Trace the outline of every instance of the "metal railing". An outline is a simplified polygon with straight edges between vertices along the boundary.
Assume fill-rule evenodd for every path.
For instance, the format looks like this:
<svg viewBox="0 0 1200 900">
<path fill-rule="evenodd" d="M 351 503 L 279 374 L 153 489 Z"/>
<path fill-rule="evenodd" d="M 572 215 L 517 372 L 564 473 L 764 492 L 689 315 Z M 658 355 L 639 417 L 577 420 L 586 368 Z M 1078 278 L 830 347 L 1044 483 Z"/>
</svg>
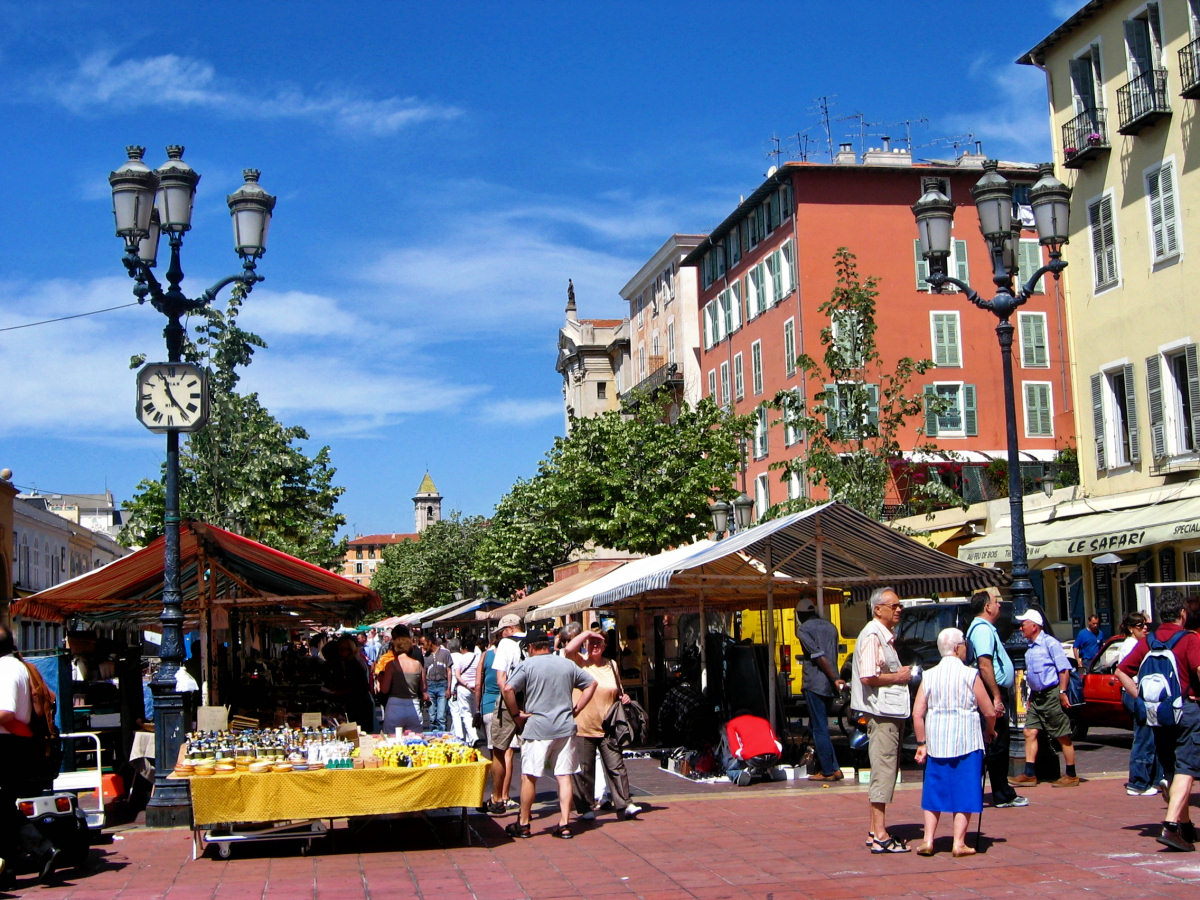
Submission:
<svg viewBox="0 0 1200 900">
<path fill-rule="evenodd" d="M 1182 84 L 1181 96 L 1188 98 L 1200 98 L 1200 37 L 1178 51 L 1180 77 Z"/>
<path fill-rule="evenodd" d="M 1062 125 L 1062 142 L 1065 165 L 1070 168 L 1077 168 L 1093 156 L 1110 149 L 1106 108 L 1098 107 L 1084 111 Z"/>
<path fill-rule="evenodd" d="M 1167 93 L 1167 73 L 1165 69 L 1152 69 L 1134 78 L 1117 90 L 1119 119 L 1120 123 L 1119 130 L 1122 134 L 1133 134 L 1160 118 L 1170 114 L 1171 110 Z"/>
</svg>

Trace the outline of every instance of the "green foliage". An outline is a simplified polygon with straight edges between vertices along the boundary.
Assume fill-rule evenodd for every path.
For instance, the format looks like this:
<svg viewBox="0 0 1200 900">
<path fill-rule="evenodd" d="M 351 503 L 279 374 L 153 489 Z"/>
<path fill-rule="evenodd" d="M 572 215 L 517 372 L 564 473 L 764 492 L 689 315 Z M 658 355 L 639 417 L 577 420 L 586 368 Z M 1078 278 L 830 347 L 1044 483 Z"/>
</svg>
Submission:
<svg viewBox="0 0 1200 900">
<path fill-rule="evenodd" d="M 1067 445 L 1059 450 L 1054 460 L 1055 474 L 1055 482 L 1058 487 L 1080 485 L 1078 454 L 1076 447 Z"/>
<path fill-rule="evenodd" d="M 188 435 L 180 454 L 180 514 L 228 529 L 325 568 L 336 569 L 344 557 L 346 542 L 334 539 L 345 518 L 333 510 L 344 488 L 333 484 L 335 472 L 327 445 L 310 458 L 298 445 L 310 437 L 301 426 L 284 426 L 267 411 L 255 393 L 241 394 L 236 391 L 240 376 L 237 369 L 251 363 L 255 349 L 267 347 L 260 337 L 241 328 L 236 321 L 246 292 L 235 286 L 226 311 L 203 308 L 195 342 L 185 345 L 184 358 L 209 369 L 210 419 L 205 427 Z M 165 498 L 162 481 L 142 481 L 133 500 L 122 503 L 127 523 L 120 536 L 123 541 L 144 544 L 162 534 Z M 133 357 L 131 368 L 141 364 L 140 358 Z"/>
<path fill-rule="evenodd" d="M 682 408 L 674 422 L 666 421 L 663 407 L 652 398 L 642 397 L 622 411 L 610 411 L 593 418 L 573 420 L 570 436 L 556 440 L 532 480 L 518 482 L 497 508 L 477 558 L 476 573 L 501 595 L 548 583 L 554 566 L 567 561 L 573 551 L 589 545 L 649 554 L 683 544 L 711 531 L 708 504 L 717 497 L 734 497 L 734 481 L 753 418 L 737 416 L 706 399 L 694 408 Z"/>
<path fill-rule="evenodd" d="M 803 434 L 799 456 L 774 466 L 782 471 L 782 480 L 795 472 L 812 485 L 823 487 L 828 495 L 876 519 L 882 518 L 884 500 L 892 475 L 892 465 L 901 460 L 905 449 L 899 439 L 910 419 L 923 422 L 927 403 L 922 391 L 911 387 L 912 380 L 932 368 L 932 361 L 904 357 L 894 362 L 884 362 L 877 348 L 875 319 L 878 279 L 859 277 L 854 254 L 843 246 L 833 254 L 838 281 L 830 297 L 818 309 L 831 320 L 819 335 L 824 350 L 820 362 L 805 354 L 796 360 L 809 383 L 811 396 L 807 401 L 800 391 L 783 391 L 772 402 L 786 421 Z M 911 484 L 910 503 L 927 508 L 962 504 L 961 498 L 934 478 Z M 918 428 L 918 442 L 911 450 L 931 458 L 950 458 L 932 442 L 920 440 L 924 428 Z M 812 500 L 783 503 L 772 513 L 789 512 L 812 504 Z"/>
<path fill-rule="evenodd" d="M 479 517 L 463 518 L 459 512 L 453 510 L 448 518 L 430 524 L 415 541 L 406 541 L 387 547 L 372 579 L 372 587 L 381 595 L 387 615 L 400 615 L 453 602 L 456 592 L 467 598 L 479 596 L 482 587 L 472 576 L 475 557 L 485 531 L 485 521 Z"/>
</svg>

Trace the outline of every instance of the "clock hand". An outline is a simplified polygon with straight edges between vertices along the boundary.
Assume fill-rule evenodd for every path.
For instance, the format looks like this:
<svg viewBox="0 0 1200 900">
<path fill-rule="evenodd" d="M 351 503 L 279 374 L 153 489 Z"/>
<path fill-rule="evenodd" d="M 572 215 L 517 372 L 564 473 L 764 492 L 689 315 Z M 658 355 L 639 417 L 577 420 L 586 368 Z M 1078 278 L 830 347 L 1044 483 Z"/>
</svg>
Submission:
<svg viewBox="0 0 1200 900">
<path fill-rule="evenodd" d="M 162 381 L 168 398 L 175 407 L 181 410 L 183 409 L 182 405 L 177 401 L 172 392 L 169 381 L 160 372 L 159 376 Z"/>
</svg>

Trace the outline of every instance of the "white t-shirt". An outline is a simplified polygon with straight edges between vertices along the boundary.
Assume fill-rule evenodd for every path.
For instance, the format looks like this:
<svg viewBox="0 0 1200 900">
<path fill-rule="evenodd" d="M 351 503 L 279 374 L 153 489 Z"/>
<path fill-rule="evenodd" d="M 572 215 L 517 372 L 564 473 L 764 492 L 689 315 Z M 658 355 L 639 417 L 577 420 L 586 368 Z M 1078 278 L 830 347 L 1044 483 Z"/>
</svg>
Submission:
<svg viewBox="0 0 1200 900">
<path fill-rule="evenodd" d="M 452 671 L 457 677 L 461 686 L 473 689 L 476 683 L 477 668 L 480 654 L 478 650 L 472 651 L 463 651 L 452 653 L 453 661 Z"/>
<path fill-rule="evenodd" d="M 521 661 L 521 653 L 519 639 L 524 635 L 515 635 L 503 639 L 498 643 L 494 656 L 492 667 L 496 672 L 504 672 L 506 679 L 511 676 Z"/>
<path fill-rule="evenodd" d="M 0 657 L 0 710 L 12 711 L 18 720 L 28 724 L 32 717 L 32 693 L 29 673 L 23 662 L 10 654 Z M 0 724 L 0 733 L 11 733 Z"/>
</svg>

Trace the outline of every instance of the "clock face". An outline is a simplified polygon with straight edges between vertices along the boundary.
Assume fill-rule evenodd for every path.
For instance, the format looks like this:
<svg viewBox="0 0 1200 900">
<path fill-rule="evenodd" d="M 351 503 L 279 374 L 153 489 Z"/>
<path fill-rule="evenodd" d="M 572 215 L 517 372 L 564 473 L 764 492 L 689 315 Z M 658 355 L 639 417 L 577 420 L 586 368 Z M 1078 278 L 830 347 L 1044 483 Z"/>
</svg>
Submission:
<svg viewBox="0 0 1200 900">
<path fill-rule="evenodd" d="M 144 426 L 154 432 L 181 431 L 195 431 L 204 424 L 208 416 L 208 402 L 206 372 L 191 364 L 175 363 L 150 363 L 139 370 L 137 378 L 137 416 Z"/>
</svg>

